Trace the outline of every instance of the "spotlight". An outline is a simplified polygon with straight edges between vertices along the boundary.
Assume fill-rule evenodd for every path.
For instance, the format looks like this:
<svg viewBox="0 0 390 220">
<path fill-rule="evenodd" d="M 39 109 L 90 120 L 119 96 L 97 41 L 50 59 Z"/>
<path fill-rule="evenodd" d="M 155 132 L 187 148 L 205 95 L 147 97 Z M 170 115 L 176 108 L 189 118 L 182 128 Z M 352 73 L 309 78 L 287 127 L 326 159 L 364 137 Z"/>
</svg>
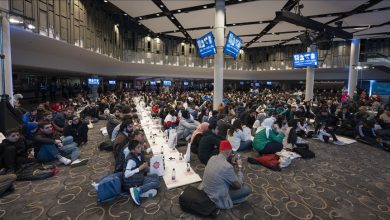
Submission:
<svg viewBox="0 0 390 220">
<path fill-rule="evenodd" d="M 28 23 L 27 28 L 33 30 L 36 28 L 34 25 L 30 24 L 29 25 Z"/>
</svg>

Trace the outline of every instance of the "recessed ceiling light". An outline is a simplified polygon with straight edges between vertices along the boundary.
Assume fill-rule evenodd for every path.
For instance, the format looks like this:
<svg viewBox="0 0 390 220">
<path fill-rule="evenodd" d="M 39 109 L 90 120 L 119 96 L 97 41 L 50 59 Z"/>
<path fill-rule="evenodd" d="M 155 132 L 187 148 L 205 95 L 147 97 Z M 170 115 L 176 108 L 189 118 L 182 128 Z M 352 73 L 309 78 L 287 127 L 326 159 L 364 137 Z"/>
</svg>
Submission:
<svg viewBox="0 0 390 220">
<path fill-rule="evenodd" d="M 140 23 L 138 23 L 138 25 L 143 25 Z"/>
<path fill-rule="evenodd" d="M 180 24 L 178 27 L 181 28 Z"/>
<path fill-rule="evenodd" d="M 234 22 L 233 26 L 237 25 L 235 24 Z"/>
<path fill-rule="evenodd" d="M 126 12 L 124 15 L 125 16 L 127 16 Z"/>
<path fill-rule="evenodd" d="M 140 20 L 142 20 L 142 17 L 139 17 Z"/>
<path fill-rule="evenodd" d="M 162 8 L 165 6 L 161 5 L 159 6 Z"/>
<path fill-rule="evenodd" d="M 243 0 L 238 0 L 238 2 L 241 2 Z"/>
<path fill-rule="evenodd" d="M 27 24 L 29 25 L 27 27 L 32 30 L 36 29 L 35 28 L 35 26 L 31 24 Z"/>
<path fill-rule="evenodd" d="M 107 0 L 104 0 L 105 3 L 107 3 Z"/>
<path fill-rule="evenodd" d="M 204 4 L 203 8 L 207 8 L 206 4 L 205 6 Z"/>
<path fill-rule="evenodd" d="M 180 9 L 176 11 L 180 13 L 182 11 Z"/>
<path fill-rule="evenodd" d="M 160 16 L 160 14 L 156 14 L 156 16 Z"/>
<path fill-rule="evenodd" d="M 20 24 L 24 22 L 17 18 L 11 18 L 10 17 L 9 22 L 15 24 L 19 24 L 20 22 Z"/>
<path fill-rule="evenodd" d="M 173 15 L 171 18 L 172 19 L 174 19 Z"/>
</svg>

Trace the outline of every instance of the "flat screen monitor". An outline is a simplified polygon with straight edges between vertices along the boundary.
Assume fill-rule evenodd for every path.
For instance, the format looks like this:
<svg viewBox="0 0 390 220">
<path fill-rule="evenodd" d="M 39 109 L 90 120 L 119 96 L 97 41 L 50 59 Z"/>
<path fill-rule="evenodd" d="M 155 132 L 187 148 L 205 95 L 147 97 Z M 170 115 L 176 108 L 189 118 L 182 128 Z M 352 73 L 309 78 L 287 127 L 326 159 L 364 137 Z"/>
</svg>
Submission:
<svg viewBox="0 0 390 220">
<path fill-rule="evenodd" d="M 99 85 L 100 84 L 100 80 L 97 78 L 89 78 L 88 81 L 88 85 Z"/>
<path fill-rule="evenodd" d="M 318 52 L 316 51 L 312 52 L 309 52 L 297 54 L 293 54 L 293 64 L 294 68 L 299 68 L 311 66 L 317 66 L 318 64 Z"/>
<path fill-rule="evenodd" d="M 257 82 L 256 84 L 255 82 L 255 86 L 258 87 L 261 85 Z"/>
<path fill-rule="evenodd" d="M 203 58 L 207 57 L 208 56 L 216 54 L 217 50 L 216 49 L 214 38 L 212 32 L 207 33 L 207 34 L 200 38 L 196 39 L 196 43 L 200 57 Z"/>
<path fill-rule="evenodd" d="M 157 85 L 156 84 L 156 81 L 150 81 L 150 85 L 153 86 Z"/>
<path fill-rule="evenodd" d="M 244 85 L 244 82 L 242 81 L 241 80 L 240 85 Z"/>
<path fill-rule="evenodd" d="M 268 81 L 267 80 L 266 85 L 272 85 L 272 81 Z"/>
<path fill-rule="evenodd" d="M 173 83 L 169 80 L 164 80 L 163 82 L 163 86 L 171 86 L 172 84 Z"/>
<path fill-rule="evenodd" d="M 185 81 L 183 83 L 184 86 L 188 86 L 189 84 L 189 82 Z"/>
<path fill-rule="evenodd" d="M 107 82 L 111 85 L 115 85 L 116 83 L 116 81 L 114 80 L 110 80 Z"/>
<path fill-rule="evenodd" d="M 224 54 L 228 55 L 234 58 L 235 59 L 237 59 L 241 47 L 242 41 L 238 36 L 233 33 L 234 32 L 229 31 L 224 49 Z"/>
<path fill-rule="evenodd" d="M 373 82 L 371 86 L 370 84 L 371 90 L 371 94 L 372 96 L 374 92 L 375 93 L 381 96 L 386 96 L 386 97 L 390 96 L 390 83 L 380 82 Z"/>
</svg>

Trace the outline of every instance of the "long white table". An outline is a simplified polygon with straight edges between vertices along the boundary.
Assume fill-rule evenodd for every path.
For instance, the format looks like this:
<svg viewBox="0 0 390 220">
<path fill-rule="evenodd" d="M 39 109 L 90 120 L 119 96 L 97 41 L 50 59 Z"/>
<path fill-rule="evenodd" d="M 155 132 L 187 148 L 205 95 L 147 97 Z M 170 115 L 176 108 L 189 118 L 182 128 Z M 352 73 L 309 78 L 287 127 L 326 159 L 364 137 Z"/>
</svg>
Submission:
<svg viewBox="0 0 390 220">
<path fill-rule="evenodd" d="M 187 170 L 187 164 L 184 160 L 184 155 L 182 155 L 182 160 L 179 160 L 180 154 L 176 148 L 168 148 L 167 138 L 164 138 L 164 134 L 158 119 L 152 119 L 150 114 L 150 110 L 138 105 L 139 109 L 143 109 L 143 112 L 141 114 L 141 125 L 145 132 L 146 138 L 147 138 L 153 153 L 153 155 L 161 155 L 162 150 L 163 151 L 165 167 L 164 172 L 163 178 L 168 189 L 171 189 L 185 185 L 191 184 L 202 180 L 198 174 L 193 170 L 191 165 L 189 173 Z M 172 180 L 172 175 L 173 167 L 175 170 L 175 180 Z M 136 104 L 138 104 L 137 99 L 134 99 Z"/>
</svg>

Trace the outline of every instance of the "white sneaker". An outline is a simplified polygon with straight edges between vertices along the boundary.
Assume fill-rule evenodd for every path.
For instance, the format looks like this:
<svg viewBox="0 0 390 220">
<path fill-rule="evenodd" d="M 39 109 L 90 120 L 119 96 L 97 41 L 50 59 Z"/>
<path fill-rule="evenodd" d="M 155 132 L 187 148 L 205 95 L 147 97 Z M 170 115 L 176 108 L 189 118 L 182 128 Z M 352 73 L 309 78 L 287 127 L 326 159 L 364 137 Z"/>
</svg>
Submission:
<svg viewBox="0 0 390 220">
<path fill-rule="evenodd" d="M 62 157 L 62 155 L 59 159 L 59 161 L 65 165 L 69 165 L 72 161 L 71 160 L 66 158 L 67 157 Z"/>
<path fill-rule="evenodd" d="M 140 197 L 147 198 L 152 198 L 156 196 L 157 194 L 157 190 L 155 189 L 151 189 L 141 194 Z"/>
<path fill-rule="evenodd" d="M 71 163 L 71 167 L 75 167 L 80 166 L 87 164 L 88 160 L 89 159 L 77 159 Z"/>
<path fill-rule="evenodd" d="M 345 143 L 341 141 L 334 141 L 333 143 L 337 145 L 341 145 L 339 146 L 344 145 L 345 145 Z"/>
</svg>

